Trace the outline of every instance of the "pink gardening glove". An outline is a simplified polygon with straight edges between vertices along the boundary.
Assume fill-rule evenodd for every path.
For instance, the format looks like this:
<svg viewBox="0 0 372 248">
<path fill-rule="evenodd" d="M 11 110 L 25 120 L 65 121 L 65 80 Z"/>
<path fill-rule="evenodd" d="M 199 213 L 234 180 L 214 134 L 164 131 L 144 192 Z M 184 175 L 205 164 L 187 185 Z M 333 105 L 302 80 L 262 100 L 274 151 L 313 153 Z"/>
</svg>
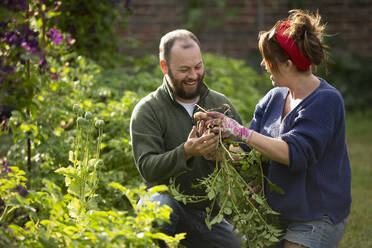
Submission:
<svg viewBox="0 0 372 248">
<path fill-rule="evenodd" d="M 246 128 L 231 118 L 228 117 L 221 113 L 217 112 L 207 112 L 208 119 L 207 121 L 206 119 L 205 126 L 213 126 L 212 130 L 215 132 L 221 131 L 222 137 L 224 138 L 228 138 L 241 140 L 245 142 L 247 144 L 249 140 L 253 131 L 252 129 Z"/>
</svg>

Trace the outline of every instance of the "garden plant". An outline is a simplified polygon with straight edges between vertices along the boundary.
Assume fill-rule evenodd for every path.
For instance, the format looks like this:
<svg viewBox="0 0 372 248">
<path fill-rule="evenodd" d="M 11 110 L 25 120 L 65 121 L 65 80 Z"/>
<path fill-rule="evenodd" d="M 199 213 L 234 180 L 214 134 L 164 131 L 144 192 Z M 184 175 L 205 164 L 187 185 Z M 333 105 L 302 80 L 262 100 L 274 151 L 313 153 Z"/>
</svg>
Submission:
<svg viewBox="0 0 372 248">
<path fill-rule="evenodd" d="M 219 151 L 222 161 L 216 165 L 215 172 L 196 185 L 207 190 L 204 197 L 183 195 L 171 181 L 170 187 L 162 186 L 146 189 L 134 164 L 129 133 L 129 123 L 132 109 L 141 98 L 161 85 L 162 72 L 159 68 L 157 55 L 134 57 L 117 53 L 119 40 L 115 32 L 128 24 L 126 18 L 131 12 L 131 1 L 97 0 L 56 1 L 48 0 L 5 0 L 0 3 L 0 247 L 158 247 L 157 240 L 163 240 L 170 247 L 177 247 L 186 234 L 171 236 L 160 233 L 156 227 L 169 220 L 170 208 L 149 202 L 144 209 L 136 205 L 139 198 L 161 191 L 169 191 L 182 201 L 196 201 L 206 199 L 219 203 L 221 210 L 215 218 L 208 217 L 205 222 L 209 226 L 225 217 L 242 233 L 246 235 L 248 244 L 255 247 L 262 247 L 276 241 L 280 231 L 275 225 L 278 215 L 268 207 L 262 191 L 256 193 L 249 182 L 253 181 L 262 187 L 268 185 L 274 190 L 281 191 L 264 178 L 262 171 L 266 159 L 254 150 L 248 153 L 235 153 L 228 151 L 229 144 L 238 145 L 230 140 L 220 140 Z M 206 71 L 205 80 L 207 85 L 229 97 L 245 122 L 250 122 L 256 104 L 271 83 L 267 76 L 256 72 L 242 61 L 219 55 L 207 53 L 203 55 Z M 364 63 L 351 56 L 353 62 L 342 61 L 329 69 L 339 71 L 339 81 L 341 93 L 347 93 L 350 74 L 358 71 L 355 65 Z M 364 109 L 371 98 L 363 79 L 369 70 L 364 70 L 357 79 L 363 94 L 359 98 L 355 88 L 346 99 L 346 104 L 352 109 L 363 105 Z M 193 14 L 205 5 L 199 4 L 188 11 L 190 26 Z M 233 160 L 234 155 L 240 157 L 240 163 Z M 351 227 L 356 225 L 351 217 Z M 206 212 L 211 213 L 213 205 Z M 226 1 L 220 1 L 223 7 Z"/>
</svg>

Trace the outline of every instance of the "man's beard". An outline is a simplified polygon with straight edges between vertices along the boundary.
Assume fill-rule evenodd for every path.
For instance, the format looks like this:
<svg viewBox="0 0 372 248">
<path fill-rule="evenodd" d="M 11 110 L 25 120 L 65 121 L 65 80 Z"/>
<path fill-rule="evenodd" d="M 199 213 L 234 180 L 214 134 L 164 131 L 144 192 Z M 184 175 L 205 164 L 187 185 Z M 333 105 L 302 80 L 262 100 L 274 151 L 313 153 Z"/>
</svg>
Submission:
<svg viewBox="0 0 372 248">
<path fill-rule="evenodd" d="M 187 92 L 183 90 L 182 85 L 185 83 L 193 81 L 194 80 L 176 80 L 171 70 L 169 70 L 168 73 L 168 75 L 171 81 L 170 83 L 174 92 L 179 98 L 186 99 L 188 100 L 193 99 L 200 95 L 201 89 L 203 82 L 204 76 L 204 72 L 200 77 L 199 75 L 196 81 L 197 81 L 197 87 L 195 91 L 193 92 Z"/>
</svg>

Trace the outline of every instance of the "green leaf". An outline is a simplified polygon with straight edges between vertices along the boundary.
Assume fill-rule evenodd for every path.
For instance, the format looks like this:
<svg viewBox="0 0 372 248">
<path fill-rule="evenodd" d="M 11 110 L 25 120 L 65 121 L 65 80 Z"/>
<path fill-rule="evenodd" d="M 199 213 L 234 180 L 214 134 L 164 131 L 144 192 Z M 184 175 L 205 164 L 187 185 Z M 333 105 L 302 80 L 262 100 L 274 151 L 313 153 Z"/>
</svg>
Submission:
<svg viewBox="0 0 372 248">
<path fill-rule="evenodd" d="M 70 176 L 75 173 L 75 169 L 72 167 L 62 167 L 60 168 L 55 170 L 56 173 L 63 175 L 68 175 Z"/>
<path fill-rule="evenodd" d="M 273 192 L 283 195 L 285 194 L 285 191 L 280 187 L 275 184 L 273 184 L 265 175 L 264 177 L 268 183 L 270 192 Z"/>
<path fill-rule="evenodd" d="M 77 218 L 82 209 L 82 207 L 81 203 L 77 198 L 73 198 L 73 200 L 68 204 L 68 208 L 70 211 L 70 213 L 71 217 L 76 218 Z"/>
<path fill-rule="evenodd" d="M 149 192 L 153 194 L 154 193 L 159 192 L 163 192 L 168 190 L 168 187 L 165 185 L 157 185 L 149 189 Z"/>
<path fill-rule="evenodd" d="M 269 241 L 274 242 L 279 242 L 279 239 L 277 237 L 273 236 L 272 235 L 269 239 Z"/>
<path fill-rule="evenodd" d="M 24 132 L 27 132 L 32 131 L 33 135 L 36 136 L 38 135 L 38 127 L 37 129 L 36 125 L 32 124 L 21 124 L 20 129 L 21 130 Z"/>
<path fill-rule="evenodd" d="M 258 195 L 257 194 L 253 194 L 252 197 L 258 204 L 263 205 L 264 203 L 263 199 Z"/>
<path fill-rule="evenodd" d="M 110 182 L 108 186 L 115 188 L 121 191 L 125 194 L 127 192 L 127 188 L 126 188 L 120 184 L 116 182 Z"/>
<path fill-rule="evenodd" d="M 230 215 L 232 213 L 232 209 L 229 207 L 225 207 L 223 210 L 225 214 Z"/>
<path fill-rule="evenodd" d="M 72 180 L 68 186 L 68 190 L 67 188 L 68 193 L 69 193 L 77 197 L 81 196 L 80 195 L 80 185 L 76 180 Z"/>
<path fill-rule="evenodd" d="M 55 17 L 61 15 L 61 12 L 58 12 L 48 11 L 46 15 L 47 18 L 50 18 Z"/>
<path fill-rule="evenodd" d="M 74 152 L 73 151 L 69 151 L 69 161 L 73 163 L 75 162 L 74 159 Z"/>
<path fill-rule="evenodd" d="M 215 197 L 215 193 L 212 189 L 210 192 L 209 191 L 207 195 L 209 200 L 211 200 Z"/>
</svg>

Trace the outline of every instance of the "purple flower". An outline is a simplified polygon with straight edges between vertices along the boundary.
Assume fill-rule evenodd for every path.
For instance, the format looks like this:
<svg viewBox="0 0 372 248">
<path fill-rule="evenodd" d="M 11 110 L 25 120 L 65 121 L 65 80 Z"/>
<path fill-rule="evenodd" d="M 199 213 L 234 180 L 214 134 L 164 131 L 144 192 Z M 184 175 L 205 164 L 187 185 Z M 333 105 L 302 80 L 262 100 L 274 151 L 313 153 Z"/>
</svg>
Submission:
<svg viewBox="0 0 372 248">
<path fill-rule="evenodd" d="M 11 46 L 19 47 L 23 47 L 27 51 L 32 52 L 30 53 L 34 54 L 40 50 L 39 46 L 38 39 L 39 32 L 34 31 L 28 28 L 29 27 L 20 26 L 19 30 L 17 31 L 11 31 L 5 32 L 1 41 L 6 43 Z"/>
<path fill-rule="evenodd" d="M 71 45 L 75 43 L 76 40 L 72 38 L 70 34 L 67 34 L 66 37 L 66 41 L 69 42 L 67 43 Z"/>
<path fill-rule="evenodd" d="M 4 160 L 2 163 L 3 168 L 4 167 L 2 172 L 5 173 L 9 173 L 13 171 L 9 168 L 9 162 Z"/>
<path fill-rule="evenodd" d="M 9 75 L 10 74 L 14 74 L 16 69 L 15 66 L 9 66 L 7 65 L 2 68 L 2 72 Z"/>
<path fill-rule="evenodd" d="M 42 69 L 46 67 L 47 66 L 47 62 L 45 56 L 40 54 L 38 57 L 39 57 L 39 69 Z"/>
<path fill-rule="evenodd" d="M 50 73 L 50 78 L 53 80 L 58 81 L 59 77 L 58 74 L 54 73 Z"/>
<path fill-rule="evenodd" d="M 3 161 L 2 166 L 5 167 L 9 167 L 9 162 L 7 161 Z"/>
<path fill-rule="evenodd" d="M 17 39 L 19 35 L 15 32 L 13 31 L 9 31 L 5 33 L 2 40 L 0 41 L 8 43 L 9 45 L 13 45 L 13 44 Z"/>
<path fill-rule="evenodd" d="M 66 40 L 69 44 L 72 40 L 72 39 L 70 34 L 67 34 L 66 36 Z"/>
<path fill-rule="evenodd" d="M 57 30 L 52 28 L 52 30 L 51 28 L 47 34 L 47 37 L 50 39 L 57 45 L 63 40 L 63 37 L 61 33 Z"/>
<path fill-rule="evenodd" d="M 21 43 L 21 47 L 22 46 L 28 51 L 32 50 L 31 49 L 31 47 L 27 44 L 28 43 L 24 41 Z"/>
</svg>

